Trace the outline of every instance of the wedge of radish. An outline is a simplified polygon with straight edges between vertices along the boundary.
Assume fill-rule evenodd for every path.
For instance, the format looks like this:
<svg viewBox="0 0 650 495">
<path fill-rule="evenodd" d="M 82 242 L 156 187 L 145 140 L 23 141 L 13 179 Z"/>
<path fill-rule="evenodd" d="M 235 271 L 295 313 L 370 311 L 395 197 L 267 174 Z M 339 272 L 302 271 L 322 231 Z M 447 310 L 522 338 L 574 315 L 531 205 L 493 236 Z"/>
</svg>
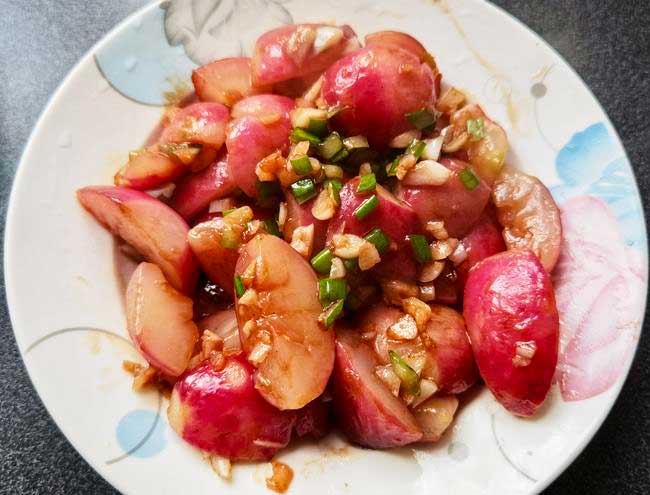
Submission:
<svg viewBox="0 0 650 495">
<path fill-rule="evenodd" d="M 194 289 L 198 275 L 197 265 L 187 241 L 188 225 L 177 213 L 168 206 L 145 193 L 131 189 L 111 186 L 90 186 L 77 190 L 77 196 L 79 201 L 97 220 L 136 249 L 145 259 L 158 265 L 174 288 L 186 294 L 191 294 Z"/>
<path fill-rule="evenodd" d="M 146 360 L 153 366 L 167 375 L 178 376 L 185 371 L 198 339 L 198 331 L 193 319 L 192 300 L 177 291 L 168 283 L 159 267 L 152 263 L 142 262 L 130 278 L 126 294 L 127 327 L 132 340 Z"/>
</svg>

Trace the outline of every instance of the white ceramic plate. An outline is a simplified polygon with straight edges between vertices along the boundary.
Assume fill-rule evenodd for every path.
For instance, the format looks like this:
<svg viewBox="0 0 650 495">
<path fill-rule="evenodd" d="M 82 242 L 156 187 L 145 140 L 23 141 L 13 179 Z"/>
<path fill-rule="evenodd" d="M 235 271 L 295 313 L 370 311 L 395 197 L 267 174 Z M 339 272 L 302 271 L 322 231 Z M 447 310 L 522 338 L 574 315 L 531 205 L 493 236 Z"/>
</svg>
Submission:
<svg viewBox="0 0 650 495">
<path fill-rule="evenodd" d="M 289 493 L 332 494 L 527 494 L 539 492 L 570 464 L 599 428 L 620 390 L 639 339 L 646 292 L 646 236 L 637 187 L 623 148 L 601 107 L 569 66 L 535 34 L 494 6 L 477 0 L 430 1 L 418 0 L 241 0 L 169 1 L 147 7 L 124 21 L 79 62 L 53 97 L 28 143 L 12 192 L 6 232 L 5 265 L 7 295 L 16 338 L 33 383 L 54 420 L 87 461 L 120 491 L 131 494 L 156 493 L 264 493 L 265 464 L 238 466 L 230 484 L 217 478 L 198 452 L 183 444 L 170 430 L 164 412 L 166 401 L 153 392 L 139 396 L 130 390 L 130 378 L 121 368 L 121 360 L 137 358 L 126 337 L 122 297 L 115 278 L 111 237 L 75 203 L 75 190 L 83 185 L 108 183 L 130 149 L 138 148 L 161 116 L 164 93 L 187 83 L 191 68 L 210 59 L 246 52 L 260 33 L 281 23 L 331 19 L 352 25 L 360 35 L 383 29 L 403 30 L 417 37 L 435 54 L 447 82 L 472 93 L 508 132 L 512 148 L 508 161 L 542 178 L 562 206 L 566 237 L 563 259 L 554 277 L 562 322 L 562 348 L 558 380 L 543 411 L 533 420 L 516 419 L 505 412 L 485 389 L 477 391 L 460 412 L 452 430 L 434 447 L 378 452 L 351 447 L 334 434 L 318 445 L 307 444 L 288 449 L 278 457 L 293 467 L 296 475 Z"/>
</svg>

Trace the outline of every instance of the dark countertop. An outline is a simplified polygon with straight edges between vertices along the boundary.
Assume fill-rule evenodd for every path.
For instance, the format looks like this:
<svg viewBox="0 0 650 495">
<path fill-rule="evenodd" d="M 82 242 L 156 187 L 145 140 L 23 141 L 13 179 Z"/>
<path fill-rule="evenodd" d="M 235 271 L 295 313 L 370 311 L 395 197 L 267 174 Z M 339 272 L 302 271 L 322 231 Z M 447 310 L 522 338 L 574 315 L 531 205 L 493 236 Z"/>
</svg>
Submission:
<svg viewBox="0 0 650 495">
<path fill-rule="evenodd" d="M 646 199 L 650 190 L 649 130 L 650 98 L 650 3 L 630 0 L 495 0 L 498 4 L 536 31 L 561 53 L 587 83 L 610 116 L 622 139 L 637 176 L 642 196 Z M 4 215 L 13 175 L 30 132 L 49 97 L 74 63 L 114 25 L 147 1 L 143 0 L 121 0 L 115 3 L 96 0 L 0 0 L 0 154 L 0 207 Z M 3 333 L 0 343 L 0 493 L 37 494 L 117 493 L 90 468 L 67 442 L 45 411 L 28 378 L 16 347 L 8 317 L 5 300 L 3 296 L 0 308 L 0 327 Z M 587 493 L 591 495 L 622 493 L 632 495 L 650 493 L 650 331 L 647 320 L 639 349 L 623 391 L 606 422 L 582 455 L 545 493 L 550 494 Z M 644 206 L 647 216 L 649 201 L 645 199 Z"/>
</svg>

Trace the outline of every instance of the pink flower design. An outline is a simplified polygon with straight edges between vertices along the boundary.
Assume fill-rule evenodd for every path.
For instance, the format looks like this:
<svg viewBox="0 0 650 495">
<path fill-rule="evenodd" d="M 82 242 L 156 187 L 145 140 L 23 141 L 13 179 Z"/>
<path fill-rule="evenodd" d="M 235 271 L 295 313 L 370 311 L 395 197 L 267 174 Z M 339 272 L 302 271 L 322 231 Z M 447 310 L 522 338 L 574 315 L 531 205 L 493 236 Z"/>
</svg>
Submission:
<svg viewBox="0 0 650 495">
<path fill-rule="evenodd" d="M 626 370 L 628 361 L 639 337 L 646 287 L 646 271 L 645 262 L 639 252 L 626 246 L 616 218 L 607 204 L 592 196 L 579 196 L 566 201 L 561 208 L 564 233 L 563 250 L 554 274 L 554 282 L 561 327 L 560 355 L 556 377 L 564 400 L 575 401 L 592 397 L 609 389 Z"/>
</svg>

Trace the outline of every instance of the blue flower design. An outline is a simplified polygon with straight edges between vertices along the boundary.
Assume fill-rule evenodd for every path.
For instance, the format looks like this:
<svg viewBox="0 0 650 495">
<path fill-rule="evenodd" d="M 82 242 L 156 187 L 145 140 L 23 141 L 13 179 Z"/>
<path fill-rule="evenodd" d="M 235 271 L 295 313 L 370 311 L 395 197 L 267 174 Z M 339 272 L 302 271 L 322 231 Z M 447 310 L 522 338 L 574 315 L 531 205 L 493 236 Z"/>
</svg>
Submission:
<svg viewBox="0 0 650 495">
<path fill-rule="evenodd" d="M 643 216 L 639 197 L 631 167 L 622 149 L 614 140 L 603 123 L 599 122 L 588 127 L 584 130 L 573 135 L 569 141 L 559 152 L 556 158 L 556 171 L 562 182 L 550 190 L 560 204 L 573 197 L 586 194 L 597 197 L 608 204 L 619 221 L 621 231 L 627 245 L 645 251 L 646 239 Z"/>
<path fill-rule="evenodd" d="M 158 7 L 149 8 L 96 52 L 95 59 L 99 70 L 115 90 L 127 98 L 142 104 L 161 106 L 168 103 L 166 94 L 174 95 L 183 90 L 191 90 L 191 71 L 198 66 L 222 57 L 247 55 L 260 34 L 281 25 L 292 23 L 293 19 L 289 11 L 276 0 L 167 0 Z"/>
<path fill-rule="evenodd" d="M 139 409 L 130 412 L 121 419 L 117 425 L 116 434 L 118 442 L 123 451 L 134 457 L 143 458 L 149 458 L 161 452 L 167 443 L 166 427 L 165 423 L 156 411 Z"/>
</svg>

